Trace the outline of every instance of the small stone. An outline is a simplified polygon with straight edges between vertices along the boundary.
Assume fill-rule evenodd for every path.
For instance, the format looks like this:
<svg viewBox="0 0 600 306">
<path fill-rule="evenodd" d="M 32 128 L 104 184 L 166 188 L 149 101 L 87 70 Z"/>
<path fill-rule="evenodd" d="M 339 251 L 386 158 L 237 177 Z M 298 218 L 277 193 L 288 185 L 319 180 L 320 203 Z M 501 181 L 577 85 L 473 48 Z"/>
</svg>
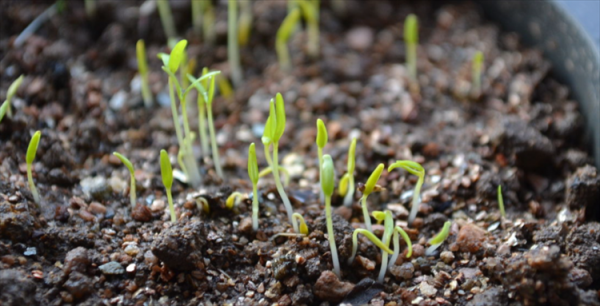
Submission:
<svg viewBox="0 0 600 306">
<path fill-rule="evenodd" d="M 140 222 L 148 222 L 152 220 L 152 214 L 151 209 L 144 205 L 137 203 L 131 214 L 132 219 L 133 219 Z"/>
<path fill-rule="evenodd" d="M 588 210 L 593 210 L 594 206 L 600 201 L 600 175 L 598 175 L 595 167 L 588 165 L 577 169 L 575 173 L 568 178 L 567 183 L 566 201 L 570 209 L 581 209 L 588 206 Z M 586 216 L 588 216 L 590 212 L 586 211 Z"/>
<path fill-rule="evenodd" d="M 356 262 L 368 271 L 373 271 L 375 268 L 375 262 L 372 261 L 367 258 L 366 258 L 359 255 L 356 258 Z"/>
<path fill-rule="evenodd" d="M 109 103 L 110 108 L 114 110 L 120 110 L 124 106 L 127 99 L 127 94 L 125 91 L 121 90 L 122 91 L 119 91 L 115 94 L 113 96 L 110 100 Z"/>
<path fill-rule="evenodd" d="M 96 215 L 103 215 L 105 214 L 107 210 L 105 206 L 98 202 L 93 202 L 89 205 L 88 209 L 90 212 Z"/>
<path fill-rule="evenodd" d="M 372 45 L 374 36 L 373 30 L 368 27 L 357 27 L 352 29 L 347 33 L 346 37 L 346 41 L 351 48 L 359 51 L 364 50 L 368 48 Z"/>
<path fill-rule="evenodd" d="M 449 264 L 453 262 L 455 258 L 453 252 L 449 251 L 443 251 L 440 255 L 440 257 L 444 263 Z"/>
<path fill-rule="evenodd" d="M 92 291 L 93 287 L 93 283 L 91 279 L 87 276 L 79 272 L 75 271 L 69 275 L 68 280 L 64 283 L 63 287 L 71 294 L 74 299 L 80 299 L 86 296 Z"/>
<path fill-rule="evenodd" d="M 37 251 L 35 247 L 29 247 L 25 250 L 24 255 L 27 256 L 33 256 L 37 255 Z"/>
<path fill-rule="evenodd" d="M 124 180 L 116 176 L 112 176 L 109 180 L 109 184 L 113 191 L 120 194 L 121 193 L 128 187 L 128 183 Z"/>
<path fill-rule="evenodd" d="M 133 243 L 128 245 L 127 246 L 124 251 L 127 255 L 132 256 L 132 257 L 137 256 L 137 255 L 140 251 L 140 250 L 137 245 L 138 244 Z"/>
<path fill-rule="evenodd" d="M 314 286 L 313 292 L 319 299 L 330 302 L 335 303 L 339 302 L 354 288 L 354 284 L 348 282 L 344 282 L 340 281 L 336 275 L 331 271 L 322 271 L 320 278 L 316 282 Z"/>
<path fill-rule="evenodd" d="M 424 281 L 420 283 L 419 287 L 421 294 L 428 297 L 432 297 L 437 293 L 437 289 L 435 289 L 435 287 L 429 284 L 425 281 Z"/>
<path fill-rule="evenodd" d="M 240 222 L 238 228 L 239 231 L 243 233 L 250 233 L 252 230 L 252 220 L 249 216 L 248 218 L 243 218 Z"/>
<path fill-rule="evenodd" d="M 99 268 L 102 272 L 104 274 L 111 275 L 115 275 L 122 274 L 126 271 L 125 270 L 122 266 L 122 265 L 117 262 L 113 261 L 109 262 L 109 263 L 99 266 Z"/>
<path fill-rule="evenodd" d="M 340 216 L 344 219 L 348 221 L 349 221 L 352 215 L 352 210 L 351 208 L 344 205 L 339 207 L 334 210 L 334 213 Z"/>
<path fill-rule="evenodd" d="M 90 261 L 87 249 L 83 247 L 78 247 L 68 252 L 65 258 L 64 264 L 65 268 L 64 270 L 67 275 L 72 271 L 77 271 L 83 273 L 85 272 L 90 263 Z"/>
<path fill-rule="evenodd" d="M 390 266 L 389 270 L 392 275 L 397 279 L 400 280 L 404 280 L 411 279 L 413 276 L 415 270 L 414 266 L 410 261 L 399 266 L 394 265 Z"/>
<path fill-rule="evenodd" d="M 267 298 L 274 299 L 280 295 L 282 290 L 282 286 L 280 282 L 278 282 L 271 286 L 265 293 L 265 295 Z"/>
<path fill-rule="evenodd" d="M 79 216 L 85 221 L 89 222 L 93 222 L 96 218 L 94 215 L 89 212 L 85 210 L 80 210 L 79 212 Z"/>
<path fill-rule="evenodd" d="M 457 246 L 461 252 L 469 252 L 474 253 L 480 250 L 486 238 L 485 235 L 485 231 L 474 224 L 469 223 L 464 225 L 460 230 L 456 242 Z"/>
<path fill-rule="evenodd" d="M 98 176 L 96 177 L 87 177 L 80 181 L 80 185 L 83 192 L 88 196 L 99 201 L 105 200 L 109 200 L 111 196 L 112 191 L 109 185 L 104 177 Z"/>
<path fill-rule="evenodd" d="M 134 273 L 136 270 L 136 264 L 132 263 L 133 264 L 129 264 L 126 269 L 127 273 Z"/>
<path fill-rule="evenodd" d="M 153 212 L 160 212 L 164 210 L 165 208 L 165 203 L 164 201 L 160 199 L 157 199 L 153 201 L 150 208 L 152 211 Z"/>
<path fill-rule="evenodd" d="M 152 265 L 158 264 L 158 258 L 152 253 L 153 252 L 149 250 L 144 253 L 144 262 L 149 265 L 151 266 Z"/>
</svg>

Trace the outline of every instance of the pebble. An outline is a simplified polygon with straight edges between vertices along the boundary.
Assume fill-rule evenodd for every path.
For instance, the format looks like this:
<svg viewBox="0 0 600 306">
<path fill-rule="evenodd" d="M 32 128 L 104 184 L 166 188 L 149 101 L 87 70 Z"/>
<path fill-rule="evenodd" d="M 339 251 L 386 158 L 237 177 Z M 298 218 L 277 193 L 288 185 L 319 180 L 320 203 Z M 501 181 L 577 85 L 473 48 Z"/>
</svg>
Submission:
<svg viewBox="0 0 600 306">
<path fill-rule="evenodd" d="M 118 262 L 112 261 L 100 266 L 99 267 L 103 274 L 112 275 L 122 274 L 126 271 L 125 270 Z"/>
<path fill-rule="evenodd" d="M 158 263 L 158 258 L 152 253 L 153 252 L 149 250 L 144 253 L 144 262 L 149 265 L 154 265 Z"/>
<path fill-rule="evenodd" d="M 128 245 L 127 246 L 124 251 L 126 254 L 132 256 L 132 257 L 137 255 L 140 251 L 140 250 L 137 245 L 138 244 L 133 243 Z"/>
<path fill-rule="evenodd" d="M 90 261 L 87 248 L 82 247 L 77 247 L 67 253 L 65 258 L 64 265 L 65 266 L 64 270 L 67 275 L 72 271 L 78 271 L 83 273 L 86 270 L 90 263 Z"/>
<path fill-rule="evenodd" d="M 165 208 L 165 204 L 164 200 L 160 199 L 157 199 L 153 201 L 151 207 L 149 208 L 153 211 L 151 212 L 160 212 L 164 210 Z"/>
<path fill-rule="evenodd" d="M 469 224 L 464 225 L 460 230 L 456 242 L 458 249 L 463 252 L 468 252 L 475 253 L 480 250 L 485 239 L 485 231 L 474 224 Z"/>
<path fill-rule="evenodd" d="M 238 230 L 243 233 L 250 233 L 252 230 L 252 219 L 249 217 L 241 220 L 238 227 Z"/>
<path fill-rule="evenodd" d="M 421 294 L 423 294 L 425 296 L 430 297 L 434 296 L 437 292 L 437 289 L 434 289 L 436 288 L 425 281 L 424 281 L 420 283 L 419 287 Z"/>
<path fill-rule="evenodd" d="M 85 210 L 80 210 L 79 212 L 79 216 L 85 221 L 89 222 L 93 222 L 96 218 L 94 215 L 89 212 Z"/>
<path fill-rule="evenodd" d="M 134 263 L 130 264 L 129 264 L 126 269 L 127 272 L 130 273 L 134 273 L 136 270 L 136 264 L 132 264 Z"/>
<path fill-rule="evenodd" d="M 92 213 L 98 215 L 103 215 L 105 214 L 107 210 L 105 206 L 98 202 L 93 202 L 89 204 L 88 210 Z"/>
<path fill-rule="evenodd" d="M 372 261 L 367 258 L 363 257 L 359 255 L 359 256 L 356 257 L 356 262 L 368 271 L 373 271 L 375 268 L 375 262 Z"/>
<path fill-rule="evenodd" d="M 319 278 L 315 283 L 313 291 L 315 295 L 320 299 L 324 301 L 335 303 L 339 302 L 354 288 L 354 284 L 348 282 L 344 282 L 340 281 L 336 275 L 331 271 L 326 270 L 322 272 Z"/>
<path fill-rule="evenodd" d="M 110 108 L 114 110 L 119 110 L 123 108 L 128 97 L 126 92 L 122 90 L 121 90 L 114 94 L 113 97 L 110 99 L 109 104 Z"/>
<path fill-rule="evenodd" d="M 100 176 L 95 177 L 87 177 L 80 181 L 80 185 L 83 192 L 90 197 L 94 199 L 99 200 L 108 199 L 111 195 L 112 190 L 109 187 L 105 178 Z"/>
<path fill-rule="evenodd" d="M 411 279 L 413 276 L 415 270 L 414 265 L 410 262 L 406 262 L 399 266 L 393 265 L 389 268 L 390 273 L 397 279 Z"/>
<path fill-rule="evenodd" d="M 152 220 L 152 214 L 151 210 L 147 206 L 139 204 L 137 204 L 133 210 L 131 214 L 132 219 L 133 219 L 140 222 L 148 222 Z"/>
<path fill-rule="evenodd" d="M 109 180 L 109 183 L 113 191 L 117 193 L 121 193 L 128 187 L 128 183 L 124 180 L 116 176 L 111 176 Z"/>
<path fill-rule="evenodd" d="M 444 263 L 449 264 L 454 261 L 455 257 L 453 253 L 454 252 L 448 251 L 444 251 L 440 254 L 440 258 Z"/>
<path fill-rule="evenodd" d="M 33 256 L 37 255 L 37 249 L 34 247 L 29 247 L 25 250 L 24 255 L 27 256 Z"/>
<path fill-rule="evenodd" d="M 347 33 L 346 37 L 346 41 L 351 48 L 359 51 L 364 50 L 368 48 L 372 45 L 374 36 L 373 30 L 368 27 L 357 27 L 352 29 Z"/>
</svg>

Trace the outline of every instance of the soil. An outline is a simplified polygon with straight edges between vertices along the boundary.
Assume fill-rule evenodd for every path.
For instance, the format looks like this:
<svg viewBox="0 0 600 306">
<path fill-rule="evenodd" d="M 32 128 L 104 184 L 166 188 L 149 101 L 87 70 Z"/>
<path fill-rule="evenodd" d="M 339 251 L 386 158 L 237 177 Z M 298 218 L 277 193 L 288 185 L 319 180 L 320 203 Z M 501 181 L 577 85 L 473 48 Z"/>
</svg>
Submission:
<svg viewBox="0 0 600 306">
<path fill-rule="evenodd" d="M 173 189 L 178 222 L 171 223 L 158 161 L 159 149 L 167 149 L 175 162 L 177 144 L 168 101 L 166 79 L 155 53 L 168 52 L 157 13 L 138 19 L 139 1 L 98 1 L 97 17 L 87 18 L 82 2 L 69 2 L 18 49 L 13 45 L 16 36 L 50 4 L 36 1 L 4 1 L 0 13 L 0 96 L 4 97 L 9 84 L 22 73 L 26 77 L 13 102 L 14 116 L 0 122 L 0 305 L 318 305 L 347 304 L 402 305 L 600 305 L 600 223 L 587 222 L 599 213 L 587 208 L 600 200 L 600 180 L 582 135 L 583 118 L 567 87 L 557 82 L 540 51 L 523 46 L 515 33 L 505 33 L 485 20 L 475 4 L 401 1 L 346 2 L 346 15 L 338 15 L 324 2 L 320 11 L 321 53 L 317 60 L 306 56 L 306 33 L 300 30 L 290 41 L 294 70 L 285 74 L 279 71 L 274 46 L 275 33 L 287 10 L 285 2 L 263 1 L 253 3 L 254 20 L 250 44 L 241 50 L 245 81 L 232 98 L 217 97 L 214 103 L 217 140 L 226 176 L 221 180 L 214 172 L 210 155 L 194 145 L 203 176 L 202 188 L 194 189 L 176 180 Z M 340 196 L 333 198 L 335 239 L 342 268 L 341 280 L 334 275 L 319 190 L 315 119 L 325 120 L 330 140 L 324 151 L 334 159 L 338 178 L 346 169 L 346 153 L 351 137 L 359 137 L 356 153 L 356 182 L 364 182 L 376 165 L 406 158 L 422 163 L 427 173 L 417 220 L 409 227 L 406 221 L 416 177 L 401 171 L 384 172 L 378 184 L 386 189 L 369 197 L 369 210 L 392 209 L 396 223 L 408 231 L 415 249 L 410 259 L 403 254 L 390 267 L 382 284 L 376 281 L 382 254 L 368 240 L 361 240 L 357 260 L 349 264 L 352 229 L 364 226 L 357 193 L 353 207 L 344 207 Z M 283 163 L 293 176 L 287 190 L 297 211 L 306 219 L 311 233 L 305 237 L 287 237 L 276 234 L 293 232 L 271 177 L 259 181 L 260 230 L 251 231 L 251 186 L 245 169 L 248 143 L 257 142 L 260 168 L 267 166 L 259 140 L 268 114 L 268 100 L 280 91 L 286 100 L 287 126 L 279 145 Z M 179 32 L 189 40 L 188 55 L 201 67 L 226 70 L 226 4 L 218 2 L 215 46 L 204 44 L 191 30 L 188 3 L 174 1 L 173 11 Z M 419 16 L 418 88 L 409 80 L 404 65 L 403 20 L 409 12 Z M 135 42 L 139 37 L 146 40 L 152 90 L 160 105 L 144 108 L 136 76 Z M 26 183 L 25 151 L 35 130 L 43 131 L 33 172 L 43 202 L 37 207 Z M 138 207 L 129 206 L 127 169 L 111 154 L 114 150 L 126 155 L 136 167 Z M 486 54 L 481 95 L 471 95 L 471 57 L 477 49 Z M 449 219 L 452 223 L 450 236 L 433 256 L 424 256 L 427 243 Z M 225 199 L 235 190 L 249 195 L 232 210 L 225 208 Z M 502 219 L 498 208 L 496 187 L 502 184 L 507 216 Z M 209 201 L 210 214 L 199 209 L 192 197 L 201 195 Z M 382 226 L 374 225 L 375 232 L 381 234 Z"/>
</svg>

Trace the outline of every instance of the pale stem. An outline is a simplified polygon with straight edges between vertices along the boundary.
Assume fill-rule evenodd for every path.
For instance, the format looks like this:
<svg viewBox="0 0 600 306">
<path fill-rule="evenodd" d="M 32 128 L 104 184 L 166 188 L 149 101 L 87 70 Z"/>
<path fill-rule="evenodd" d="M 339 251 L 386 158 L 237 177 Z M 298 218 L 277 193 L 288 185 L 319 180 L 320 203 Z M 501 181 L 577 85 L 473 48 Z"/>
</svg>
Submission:
<svg viewBox="0 0 600 306">
<path fill-rule="evenodd" d="M 39 208 L 40 200 L 40 196 L 36 187 L 33 181 L 32 172 L 32 166 L 31 164 L 27 164 L 27 175 L 29 187 L 35 202 L 38 206 Z"/>
<path fill-rule="evenodd" d="M 368 231 L 372 232 L 372 229 L 370 216 L 368 211 L 367 202 L 366 202 L 368 195 L 363 195 L 362 199 L 362 203 L 361 203 L 364 220 L 365 226 Z"/>
<path fill-rule="evenodd" d="M 130 175 L 131 176 L 130 181 L 130 201 L 133 209 L 134 207 L 135 209 L 136 201 L 136 182 L 135 177 L 132 172 Z"/>
<path fill-rule="evenodd" d="M 206 132 L 206 125 L 205 121 L 206 113 L 204 104 L 205 103 L 204 99 L 200 93 L 198 93 L 197 103 L 198 105 L 198 119 L 199 135 L 202 148 L 202 152 L 206 157 L 209 153 L 209 147 L 208 140 Z"/>
<path fill-rule="evenodd" d="M 252 213 L 252 218 L 253 230 L 256 231 L 258 230 L 258 225 L 259 203 L 258 198 L 257 185 L 253 183 L 253 194 Z"/>
<path fill-rule="evenodd" d="M 171 218 L 171 222 L 175 223 L 176 222 L 176 218 L 174 206 L 172 197 L 171 190 L 167 188 L 166 191 L 168 201 L 170 212 Z"/>
<path fill-rule="evenodd" d="M 333 229 L 333 225 L 331 209 L 331 197 L 326 195 L 325 201 L 325 205 L 327 225 L 328 237 L 334 269 L 334 273 L 340 278 L 341 276 L 339 260 L 336 246 L 334 233 Z"/>
<path fill-rule="evenodd" d="M 355 186 L 354 182 L 354 178 L 353 174 L 349 174 L 348 186 L 348 190 L 347 193 L 344 198 L 344 202 L 343 202 L 345 206 L 351 206 L 354 198 Z"/>
<path fill-rule="evenodd" d="M 413 222 L 418 212 L 418 208 L 420 203 L 420 192 L 423 182 L 423 178 L 419 177 L 418 181 L 415 187 L 413 195 L 411 211 L 408 220 L 408 224 L 412 225 Z"/>
<path fill-rule="evenodd" d="M 195 33 L 197 35 L 201 35 L 202 27 L 202 15 L 203 13 L 202 0 L 191 0 L 192 17 L 194 34 Z"/>
<path fill-rule="evenodd" d="M 297 222 L 293 222 L 293 209 L 290 201 L 283 187 L 280 177 L 279 173 L 278 154 L 278 143 L 273 143 L 273 150 L 272 169 L 275 180 L 276 187 L 286 209 L 289 221 L 292 225 L 295 233 L 299 233 L 298 227 L 296 223 Z"/>
<path fill-rule="evenodd" d="M 176 37 L 176 32 L 173 18 L 170 6 L 169 1 L 165 0 L 158 0 L 157 3 L 160 17 L 163 28 L 167 37 L 167 41 L 168 41 Z"/>
<path fill-rule="evenodd" d="M 399 243 L 399 235 L 397 231 L 395 230 L 394 229 L 393 236 L 393 252 L 394 252 L 390 260 L 390 264 L 395 264 L 399 255 L 399 248 L 400 250 Z"/>
<path fill-rule="evenodd" d="M 287 46 L 287 42 L 279 39 L 277 39 L 276 42 L 276 52 L 278 56 L 279 60 L 280 69 L 283 71 L 290 71 L 291 67 L 289 51 Z"/>
<path fill-rule="evenodd" d="M 414 81 L 416 81 L 417 59 L 417 45 L 412 43 L 408 43 L 406 49 L 407 67 L 408 73 L 410 78 Z"/>
<path fill-rule="evenodd" d="M 152 93 L 149 86 L 148 74 L 146 73 L 145 73 L 141 75 L 141 79 L 142 83 L 141 86 L 142 96 L 146 107 L 148 108 L 152 106 L 153 102 L 153 98 Z"/>
<path fill-rule="evenodd" d="M 175 127 L 176 134 L 180 148 L 183 147 L 183 138 L 181 128 L 180 126 L 176 103 L 174 91 L 174 85 L 172 77 L 169 77 L 169 92 L 171 103 L 171 107 L 174 125 Z"/>
<path fill-rule="evenodd" d="M 219 154 L 217 145 L 216 141 L 215 130 L 213 120 L 212 110 L 210 104 L 206 103 L 207 116 L 208 120 L 209 131 L 211 140 L 212 152 L 212 157 L 214 165 L 216 171 L 218 176 L 223 179 L 223 175 L 219 158 Z"/>
<path fill-rule="evenodd" d="M 385 274 L 387 270 L 387 267 L 389 255 L 388 253 L 382 250 L 382 255 L 381 253 L 382 259 L 379 276 L 378 277 L 378 282 L 383 282 Z"/>
<path fill-rule="evenodd" d="M 237 0 L 228 0 L 228 58 L 231 70 L 231 76 L 235 87 L 239 87 L 242 82 L 242 77 L 240 65 L 240 59 L 238 41 L 238 32 L 237 19 L 238 17 Z"/>
<path fill-rule="evenodd" d="M 322 178 L 321 172 L 323 161 L 323 155 L 322 148 L 318 147 L 318 152 L 319 170 L 319 187 L 321 187 L 321 176 Z M 320 188 L 320 199 L 323 203 L 325 198 L 322 188 Z"/>
<path fill-rule="evenodd" d="M 319 53 L 319 33 L 318 16 L 315 16 L 316 20 L 315 22 L 311 22 L 307 24 L 308 30 L 307 28 L 308 34 L 308 54 L 312 57 L 318 57 Z M 315 14 L 318 10 L 317 7 L 316 9 L 315 7 Z"/>
</svg>

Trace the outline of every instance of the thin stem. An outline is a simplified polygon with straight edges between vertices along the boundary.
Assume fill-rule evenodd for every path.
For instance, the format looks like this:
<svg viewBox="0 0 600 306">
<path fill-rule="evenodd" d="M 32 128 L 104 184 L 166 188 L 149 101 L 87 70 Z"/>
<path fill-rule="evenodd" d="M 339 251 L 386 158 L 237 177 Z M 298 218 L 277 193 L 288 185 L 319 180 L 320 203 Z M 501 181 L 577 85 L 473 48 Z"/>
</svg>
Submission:
<svg viewBox="0 0 600 306">
<path fill-rule="evenodd" d="M 171 222 L 175 223 L 176 222 L 176 218 L 174 206 L 172 197 L 171 190 L 167 188 L 166 190 L 167 196 L 170 212 L 171 218 Z"/>
<path fill-rule="evenodd" d="M 130 201 L 133 209 L 135 207 L 136 203 L 136 182 L 135 177 L 132 172 L 130 175 L 131 176 L 130 181 Z"/>
<path fill-rule="evenodd" d="M 238 17 L 237 0 L 228 0 L 228 57 L 229 63 L 231 70 L 231 76 L 235 87 L 239 87 L 242 82 L 242 77 L 240 65 L 240 59 L 238 41 L 238 32 L 237 19 Z"/>
<path fill-rule="evenodd" d="M 206 132 L 206 124 L 205 120 L 206 114 L 204 97 L 203 99 L 202 94 L 198 93 L 197 103 L 198 105 L 198 119 L 199 135 L 203 153 L 206 157 L 209 153 L 209 149 L 208 138 Z"/>
<path fill-rule="evenodd" d="M 323 160 L 323 152 L 322 148 L 318 147 L 318 152 L 319 170 L 319 187 L 321 186 L 321 179 L 322 175 L 321 175 Z M 320 199 L 323 203 L 325 198 L 322 188 L 319 188 L 320 190 Z"/>
<path fill-rule="evenodd" d="M 348 189 L 348 191 L 344 198 L 344 202 L 343 202 L 345 206 L 351 206 L 354 198 L 355 189 L 354 178 L 353 174 L 349 174 Z"/>
<path fill-rule="evenodd" d="M 334 273 L 340 278 L 341 276 L 339 260 L 337 250 L 334 233 L 333 229 L 333 225 L 331 209 L 331 197 L 328 195 L 325 199 L 325 208 L 327 224 L 328 239 L 329 241 L 334 269 Z"/>
<path fill-rule="evenodd" d="M 27 164 L 27 175 L 29 187 L 35 202 L 38 206 L 39 208 L 40 200 L 40 196 L 36 187 L 33 181 L 32 172 L 32 166 L 31 164 Z"/>
<path fill-rule="evenodd" d="M 252 218 L 253 230 L 256 231 L 258 230 L 258 224 L 259 204 L 258 198 L 257 185 L 253 183 L 253 194 L 252 213 Z"/>
<path fill-rule="evenodd" d="M 413 194 L 412 205 L 410 213 L 408 220 L 408 224 L 412 225 L 413 222 L 418 212 L 418 208 L 420 203 L 420 191 L 423 184 L 423 177 L 420 176 L 414 190 Z"/>
<path fill-rule="evenodd" d="M 173 39 L 177 36 L 174 22 L 170 6 L 169 1 L 165 0 L 158 0 L 157 3 L 160 17 L 163 28 L 167 37 L 167 41 Z"/>
<path fill-rule="evenodd" d="M 212 110 L 209 104 L 210 103 L 206 103 L 207 116 L 208 120 L 209 130 L 211 140 L 212 152 L 212 157 L 214 165 L 216 171 L 218 176 L 223 179 L 223 175 L 219 158 L 219 154 L 216 141 L 215 131 L 213 119 Z"/>
<path fill-rule="evenodd" d="M 215 20 L 215 16 L 214 9 L 210 1 L 203 1 L 205 6 L 203 28 L 203 34 L 204 42 L 208 45 L 213 45 L 215 41 L 216 36 L 216 32 L 214 28 Z"/>
<path fill-rule="evenodd" d="M 416 44 L 408 43 L 406 49 L 407 68 L 409 76 L 413 81 L 416 81 L 416 74 L 417 66 L 416 68 L 417 58 L 417 46 Z"/>
<path fill-rule="evenodd" d="M 183 138 L 179 121 L 179 118 L 176 104 L 175 95 L 173 87 L 174 85 L 173 78 L 169 76 L 169 94 L 171 102 L 171 107 L 173 119 L 174 124 L 177 137 L 180 148 L 183 147 Z"/>
<path fill-rule="evenodd" d="M 192 17 L 193 25 L 193 30 L 196 35 L 201 35 L 202 29 L 203 15 L 203 6 L 202 4 L 203 0 L 191 0 Z"/>
<path fill-rule="evenodd" d="M 368 197 L 368 195 L 363 195 L 361 204 L 364 220 L 365 225 L 367 230 L 372 232 L 371 220 L 370 217 L 367 206 L 367 202 L 366 201 Z"/>
<path fill-rule="evenodd" d="M 276 187 L 281 197 L 287 212 L 289 220 L 293 227 L 295 233 L 299 233 L 297 224 L 293 220 L 293 209 L 290 201 L 282 185 L 279 173 L 278 154 L 278 143 L 273 143 L 273 158 L 272 163 L 273 173 L 275 180 Z"/>
<path fill-rule="evenodd" d="M 153 103 L 153 96 L 149 86 L 148 74 L 146 73 L 145 73 L 141 75 L 141 79 L 142 83 L 141 86 L 142 96 L 145 103 L 146 107 L 151 107 Z"/>
</svg>

